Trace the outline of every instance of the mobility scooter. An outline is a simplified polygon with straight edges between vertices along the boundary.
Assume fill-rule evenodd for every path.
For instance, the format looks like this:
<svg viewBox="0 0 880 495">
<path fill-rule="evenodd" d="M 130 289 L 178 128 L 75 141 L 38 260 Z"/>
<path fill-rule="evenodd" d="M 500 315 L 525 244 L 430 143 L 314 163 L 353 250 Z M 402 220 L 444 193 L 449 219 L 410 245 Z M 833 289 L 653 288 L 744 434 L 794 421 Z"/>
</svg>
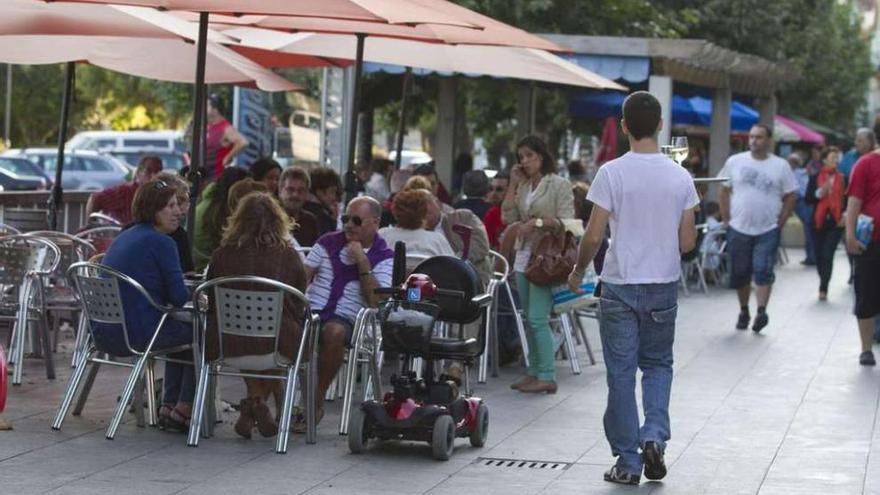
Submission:
<svg viewBox="0 0 880 495">
<path fill-rule="evenodd" d="M 370 439 L 426 441 L 432 446 L 433 456 L 439 460 L 448 460 L 453 451 L 455 438 L 469 437 L 472 447 L 482 447 L 486 441 L 489 423 L 488 408 L 480 398 L 470 396 L 468 369 L 484 350 L 486 336 L 484 320 L 476 339 L 464 336 L 464 325 L 484 316 L 492 295 L 481 294 L 479 277 L 471 264 L 462 259 L 446 256 L 431 257 L 421 262 L 404 282 L 406 267 L 405 245 L 399 241 L 395 247 L 393 284 L 391 289 L 377 289 L 378 294 L 390 296 L 380 307 L 378 315 L 382 333 L 382 344 L 385 352 L 397 353 L 402 359 L 401 372 L 390 377 L 393 391 L 386 393 L 383 399 L 363 402 L 352 411 L 348 435 L 349 446 L 352 453 L 363 453 Z M 464 378 L 442 373 L 435 377 L 435 361 L 450 360 L 463 362 Z M 435 336 L 435 321 L 458 325 L 458 337 Z M 424 362 L 419 374 L 412 363 Z M 462 232 L 467 247 L 470 231 Z M 459 392 L 463 384 L 465 393 Z"/>
</svg>

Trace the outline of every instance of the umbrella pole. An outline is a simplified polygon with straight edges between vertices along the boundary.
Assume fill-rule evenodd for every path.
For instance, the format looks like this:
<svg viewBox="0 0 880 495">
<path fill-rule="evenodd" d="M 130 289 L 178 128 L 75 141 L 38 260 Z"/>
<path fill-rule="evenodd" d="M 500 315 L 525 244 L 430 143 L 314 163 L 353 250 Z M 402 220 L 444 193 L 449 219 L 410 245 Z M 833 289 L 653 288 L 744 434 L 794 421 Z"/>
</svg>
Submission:
<svg viewBox="0 0 880 495">
<path fill-rule="evenodd" d="M 348 140 L 348 154 L 347 161 L 349 174 L 354 173 L 354 169 L 357 130 L 358 116 L 360 108 L 361 88 L 361 84 L 363 65 L 364 45 L 366 34 L 356 33 L 357 40 L 357 44 L 355 66 L 354 87 L 350 115 L 350 126 Z"/>
<path fill-rule="evenodd" d="M 401 107 L 396 146 L 395 165 L 395 169 L 400 169 L 402 161 L 402 151 L 404 138 L 406 131 L 406 120 L 409 98 L 409 89 L 412 79 L 412 67 L 406 67 L 406 71 L 404 75 Z"/>
<path fill-rule="evenodd" d="M 67 130 L 75 70 L 75 62 L 67 62 L 65 73 L 65 81 L 63 94 L 56 166 L 55 178 L 49 200 L 48 207 L 48 220 L 50 230 L 57 230 L 58 221 L 57 216 L 58 209 L 61 204 L 63 195 L 62 182 L 62 176 L 65 154 L 65 145 L 67 138 Z"/>
<path fill-rule="evenodd" d="M 7 148 L 11 147 L 11 138 L 10 134 L 11 130 L 11 119 L 12 85 L 13 81 L 12 76 L 13 64 L 7 64 L 5 105 L 4 126 L 4 131 L 5 147 Z"/>
<path fill-rule="evenodd" d="M 197 59 L 195 79 L 194 104 L 194 113 L 192 123 L 192 145 L 190 166 L 187 178 L 190 183 L 190 203 L 187 218 L 187 235 L 192 248 L 195 228 L 195 214 L 201 179 L 201 169 L 204 159 L 204 136 L 205 103 L 206 93 L 205 82 L 206 48 L 209 13 L 201 12 L 199 19 L 199 28 L 197 46 Z"/>
</svg>

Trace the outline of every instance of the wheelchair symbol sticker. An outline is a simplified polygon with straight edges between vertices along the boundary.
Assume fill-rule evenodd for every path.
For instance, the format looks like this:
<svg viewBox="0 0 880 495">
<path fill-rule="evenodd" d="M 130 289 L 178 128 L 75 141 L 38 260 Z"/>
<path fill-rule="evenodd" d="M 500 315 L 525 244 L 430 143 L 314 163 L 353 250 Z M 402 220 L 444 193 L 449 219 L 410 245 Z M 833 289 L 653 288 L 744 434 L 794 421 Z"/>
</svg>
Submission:
<svg viewBox="0 0 880 495">
<path fill-rule="evenodd" d="M 412 302 L 417 302 L 421 300 L 421 292 L 420 288 L 407 288 L 407 301 Z"/>
</svg>

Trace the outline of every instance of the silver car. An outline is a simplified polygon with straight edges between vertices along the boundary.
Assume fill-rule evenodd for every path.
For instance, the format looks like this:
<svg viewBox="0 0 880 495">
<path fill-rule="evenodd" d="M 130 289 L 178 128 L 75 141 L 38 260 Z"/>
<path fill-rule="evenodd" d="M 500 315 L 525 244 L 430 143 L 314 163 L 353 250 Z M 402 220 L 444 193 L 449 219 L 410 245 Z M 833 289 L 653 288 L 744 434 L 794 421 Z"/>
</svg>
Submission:
<svg viewBox="0 0 880 495">
<path fill-rule="evenodd" d="M 64 168 L 62 172 L 62 187 L 66 190 L 102 190 L 124 182 L 133 176 L 132 168 L 112 157 L 92 151 L 80 150 L 69 150 L 65 152 Z M 50 148 L 28 148 L 26 149 L 13 149 L 6 152 L 1 156 L 23 157 L 39 167 L 50 177 L 54 177 L 57 163 L 57 150 Z"/>
</svg>

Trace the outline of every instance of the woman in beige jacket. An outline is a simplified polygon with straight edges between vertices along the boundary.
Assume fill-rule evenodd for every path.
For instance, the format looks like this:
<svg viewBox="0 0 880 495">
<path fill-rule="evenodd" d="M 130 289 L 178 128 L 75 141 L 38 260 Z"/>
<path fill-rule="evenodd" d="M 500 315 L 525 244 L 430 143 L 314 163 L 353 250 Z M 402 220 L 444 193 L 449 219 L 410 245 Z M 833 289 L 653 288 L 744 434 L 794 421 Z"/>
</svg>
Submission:
<svg viewBox="0 0 880 495">
<path fill-rule="evenodd" d="M 518 234 L 514 267 L 521 304 L 525 311 L 529 327 L 527 334 L 529 353 L 529 365 L 526 376 L 510 386 L 525 393 L 555 393 L 557 389 L 555 378 L 555 344 L 549 325 L 549 318 L 552 308 L 551 287 L 534 285 L 526 279 L 524 273 L 533 248 L 546 233 L 559 233 L 565 229 L 566 221 L 574 218 L 573 196 L 570 182 L 556 174 L 556 163 L 540 138 L 530 136 L 521 140 L 517 146 L 518 165 L 513 167 L 510 184 L 502 204 L 502 219 L 505 224 L 516 227 Z"/>
</svg>

